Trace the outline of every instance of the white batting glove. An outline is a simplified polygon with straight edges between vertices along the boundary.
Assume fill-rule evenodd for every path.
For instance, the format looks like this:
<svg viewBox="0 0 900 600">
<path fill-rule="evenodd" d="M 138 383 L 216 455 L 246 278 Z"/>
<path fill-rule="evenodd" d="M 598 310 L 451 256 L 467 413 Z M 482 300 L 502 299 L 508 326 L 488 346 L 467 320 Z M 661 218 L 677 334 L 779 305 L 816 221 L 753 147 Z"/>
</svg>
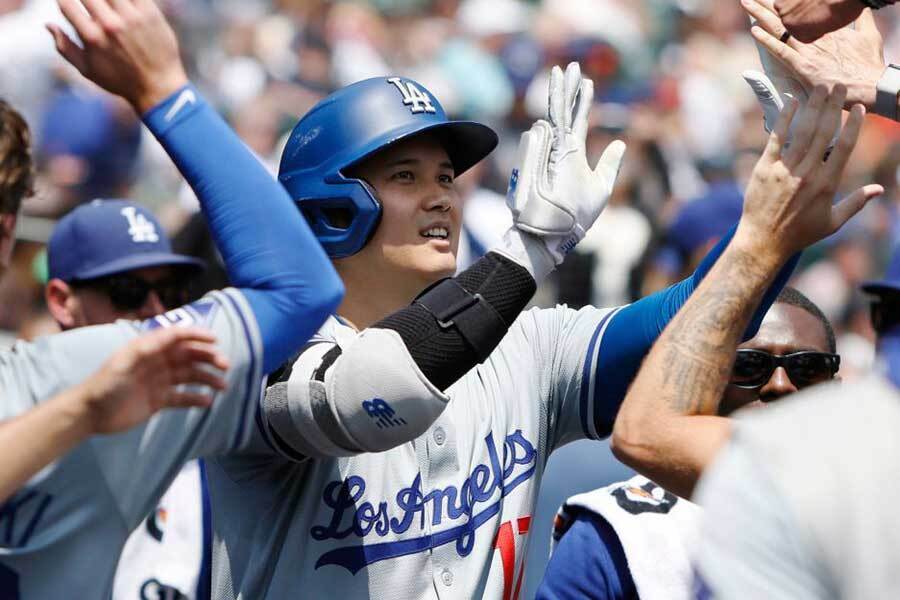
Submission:
<svg viewBox="0 0 900 600">
<path fill-rule="evenodd" d="M 787 99 L 795 99 L 798 103 L 798 110 L 803 108 L 807 104 L 809 96 L 804 86 L 767 51 L 759 42 L 755 42 L 764 73 L 753 70 L 744 71 L 742 75 L 753 91 L 764 113 L 765 129 L 769 134 L 773 130 Z M 795 119 L 791 126 L 785 146 L 789 145 L 793 135 L 795 125 L 799 120 Z M 840 131 L 839 126 L 825 153 L 830 153 Z M 755 19 L 751 18 L 751 24 L 756 24 Z"/>
<path fill-rule="evenodd" d="M 579 64 L 572 62 L 564 73 L 558 66 L 551 71 L 549 98 L 549 122 L 540 119 L 521 137 L 516 164 L 511 176 L 506 202 L 512 211 L 514 226 L 507 234 L 500 252 L 526 267 L 539 283 L 580 242 L 608 203 L 626 148 L 623 142 L 616 140 L 606 148 L 594 170 L 587 163 L 585 144 L 588 130 L 588 119 L 593 97 L 593 82 L 582 78 Z"/>
</svg>

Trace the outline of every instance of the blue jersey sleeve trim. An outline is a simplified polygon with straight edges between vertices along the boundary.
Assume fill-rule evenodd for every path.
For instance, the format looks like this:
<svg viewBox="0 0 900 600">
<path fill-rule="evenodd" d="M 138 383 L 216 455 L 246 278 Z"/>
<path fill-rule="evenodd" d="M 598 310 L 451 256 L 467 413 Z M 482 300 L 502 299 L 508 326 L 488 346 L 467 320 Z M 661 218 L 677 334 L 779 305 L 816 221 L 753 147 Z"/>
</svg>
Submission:
<svg viewBox="0 0 900 600">
<path fill-rule="evenodd" d="M 592 439 L 599 439 L 595 426 L 587 416 L 593 413 L 589 406 L 589 399 L 593 398 L 596 403 L 598 383 L 596 376 L 596 360 L 599 353 L 595 352 L 598 348 L 597 343 L 605 329 L 606 325 L 617 311 L 613 310 L 608 313 L 601 319 L 594 332 L 589 343 L 583 366 L 580 393 L 580 420 L 585 437 Z M 591 395 L 591 386 L 595 388 Z"/>
<path fill-rule="evenodd" d="M 212 543 L 212 521 L 211 504 L 205 463 L 203 459 L 198 459 L 200 477 L 202 512 L 202 557 L 196 592 L 196 600 L 211 600 L 211 565 Z"/>
<path fill-rule="evenodd" d="M 258 359 L 255 346 L 255 342 L 245 316 L 237 302 L 228 293 L 223 294 L 234 309 L 240 320 L 250 355 L 245 386 L 245 393 L 242 403 L 242 408 L 231 449 L 235 450 L 239 448 L 244 436 L 247 419 L 248 404 L 254 396 L 258 398 L 261 388 L 261 378 L 258 372 Z"/>
<path fill-rule="evenodd" d="M 595 378 L 604 384 L 597 387 L 594 399 L 593 425 L 601 435 L 607 435 L 612 429 L 615 418 L 629 386 L 636 375 L 644 358 L 667 325 L 682 307 L 724 251 L 736 231 L 735 225 L 707 254 L 694 273 L 684 280 L 622 308 L 611 320 L 599 345 Z M 799 259 L 799 254 L 791 258 L 781 270 L 763 297 L 748 326 L 743 339 L 750 339 L 756 334 L 763 318 L 792 274 Z"/>
</svg>

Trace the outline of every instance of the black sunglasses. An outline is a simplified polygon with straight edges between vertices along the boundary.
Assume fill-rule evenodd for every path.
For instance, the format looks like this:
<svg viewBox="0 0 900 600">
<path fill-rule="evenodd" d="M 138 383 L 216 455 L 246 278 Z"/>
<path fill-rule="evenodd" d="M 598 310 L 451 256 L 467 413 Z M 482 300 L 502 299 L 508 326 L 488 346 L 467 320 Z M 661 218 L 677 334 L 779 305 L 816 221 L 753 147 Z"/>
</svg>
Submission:
<svg viewBox="0 0 900 600">
<path fill-rule="evenodd" d="M 145 304 L 151 291 L 155 291 L 163 306 L 168 310 L 179 307 L 187 303 L 190 298 L 190 289 L 188 280 L 183 277 L 173 276 L 154 281 L 148 281 L 136 276 L 127 273 L 123 273 L 95 279 L 71 282 L 73 286 L 93 289 L 105 294 L 110 300 L 116 309 L 123 311 L 135 311 Z"/>
<path fill-rule="evenodd" d="M 800 388 L 832 379 L 839 369 L 840 355 L 814 351 L 804 351 L 783 355 L 776 355 L 764 351 L 749 349 L 739 349 L 736 354 L 736 358 L 732 372 L 730 383 L 742 389 L 754 389 L 763 386 L 770 378 L 776 368 L 783 366 L 793 384 Z"/>
</svg>

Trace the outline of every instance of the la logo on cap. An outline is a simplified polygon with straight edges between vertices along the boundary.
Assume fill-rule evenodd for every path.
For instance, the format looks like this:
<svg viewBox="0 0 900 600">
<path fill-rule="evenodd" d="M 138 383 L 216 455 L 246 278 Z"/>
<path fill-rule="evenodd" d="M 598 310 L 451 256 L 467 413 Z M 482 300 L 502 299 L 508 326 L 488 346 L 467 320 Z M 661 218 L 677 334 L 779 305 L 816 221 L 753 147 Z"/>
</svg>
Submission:
<svg viewBox="0 0 900 600">
<path fill-rule="evenodd" d="M 143 215 L 137 212 L 136 207 L 129 206 L 121 209 L 121 214 L 127 219 L 129 226 L 128 232 L 132 239 L 136 243 L 155 243 L 159 241 L 159 237 L 154 224 Z"/>
</svg>

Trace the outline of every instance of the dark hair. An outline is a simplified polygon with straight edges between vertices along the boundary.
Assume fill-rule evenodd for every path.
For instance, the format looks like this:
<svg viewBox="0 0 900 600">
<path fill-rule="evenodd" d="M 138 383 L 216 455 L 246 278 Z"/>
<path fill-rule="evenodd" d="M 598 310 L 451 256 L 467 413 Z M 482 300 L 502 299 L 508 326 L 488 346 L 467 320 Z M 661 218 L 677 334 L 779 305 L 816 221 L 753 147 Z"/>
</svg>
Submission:
<svg viewBox="0 0 900 600">
<path fill-rule="evenodd" d="M 22 200 L 33 193 L 34 175 L 31 151 L 31 137 L 28 126 L 23 117 L 4 100 L 0 99 L 0 214 L 16 214 L 20 207 Z"/>
<path fill-rule="evenodd" d="M 775 302 L 794 306 L 806 311 L 820 321 L 825 331 L 829 353 L 836 353 L 836 343 L 834 331 L 830 322 L 821 310 L 805 295 L 795 288 L 786 286 L 777 297 Z"/>
</svg>

